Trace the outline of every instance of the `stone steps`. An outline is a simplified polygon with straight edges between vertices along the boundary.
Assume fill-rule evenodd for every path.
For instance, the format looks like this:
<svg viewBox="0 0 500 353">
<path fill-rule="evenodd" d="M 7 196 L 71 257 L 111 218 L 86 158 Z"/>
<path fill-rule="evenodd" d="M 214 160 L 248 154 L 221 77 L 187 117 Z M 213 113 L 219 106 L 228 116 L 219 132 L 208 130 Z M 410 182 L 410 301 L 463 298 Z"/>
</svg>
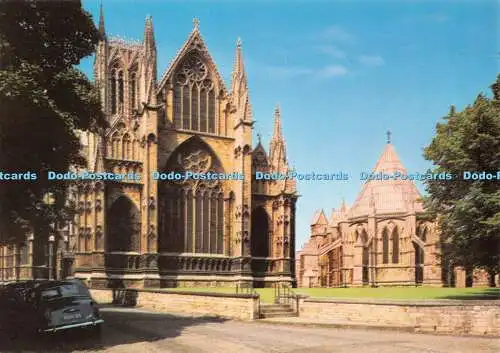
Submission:
<svg viewBox="0 0 500 353">
<path fill-rule="evenodd" d="M 295 313 L 290 305 L 278 304 L 264 304 L 266 305 L 261 305 L 260 310 L 260 318 L 269 318 L 290 317 L 294 317 L 298 315 Z"/>
</svg>

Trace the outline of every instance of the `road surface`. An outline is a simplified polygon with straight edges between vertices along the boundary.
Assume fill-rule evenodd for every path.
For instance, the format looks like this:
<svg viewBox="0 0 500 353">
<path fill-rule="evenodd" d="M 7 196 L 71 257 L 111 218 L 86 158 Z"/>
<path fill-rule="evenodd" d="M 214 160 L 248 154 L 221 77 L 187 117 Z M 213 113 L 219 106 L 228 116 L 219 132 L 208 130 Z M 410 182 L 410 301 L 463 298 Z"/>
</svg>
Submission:
<svg viewBox="0 0 500 353">
<path fill-rule="evenodd" d="M 102 313 L 105 321 L 101 338 L 93 337 L 86 333 L 70 332 L 43 339 L 18 339 L 12 340 L 0 336 L 0 352 L 20 351 L 69 352 L 173 352 L 178 353 L 223 352 L 228 353 L 289 352 L 297 353 L 301 352 L 378 353 L 408 353 L 412 352 L 437 353 L 469 352 L 467 353 L 500 352 L 500 339 L 473 337 L 456 337 L 368 330 L 306 327 L 266 324 L 258 322 L 242 322 L 211 318 L 194 318 L 152 313 L 136 309 L 114 308 L 102 308 Z"/>
</svg>

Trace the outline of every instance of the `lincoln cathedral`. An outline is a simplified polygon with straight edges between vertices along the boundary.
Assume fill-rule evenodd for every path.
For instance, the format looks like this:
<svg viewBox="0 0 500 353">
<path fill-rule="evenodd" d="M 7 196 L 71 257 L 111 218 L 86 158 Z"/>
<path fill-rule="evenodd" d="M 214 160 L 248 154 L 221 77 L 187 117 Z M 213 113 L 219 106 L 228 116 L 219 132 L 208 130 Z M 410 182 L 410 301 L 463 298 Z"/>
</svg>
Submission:
<svg viewBox="0 0 500 353">
<path fill-rule="evenodd" d="M 77 211 L 74 221 L 58 229 L 52 241 L 57 244 L 49 256 L 48 244 L 37 244 L 36 236 L 29 236 L 25 244 L 1 247 L 2 279 L 40 277 L 48 265 L 52 277 L 72 276 L 88 280 L 92 287 L 126 286 L 146 287 L 251 285 L 255 287 L 267 287 L 279 282 L 293 285 L 295 281 L 295 212 L 298 195 L 294 181 L 258 181 L 253 177 L 256 171 L 287 173 L 289 169 L 279 107 L 274 109 L 274 129 L 268 150 L 259 141 L 254 145 L 252 138 L 254 121 L 243 58 L 241 41 L 237 40 L 230 86 L 226 86 L 205 44 L 195 19 L 193 29 L 165 72 L 157 80 L 157 53 L 152 18 L 146 18 L 143 42 L 133 42 L 107 36 L 102 11 L 98 27 L 103 38 L 97 46 L 94 67 L 94 77 L 110 127 L 102 134 L 80 133 L 84 154 L 88 160 L 87 171 L 142 175 L 140 180 L 89 181 L 76 183 L 69 192 Z M 157 180 L 152 177 L 153 172 L 167 173 L 171 172 L 236 173 L 243 175 L 243 180 Z"/>
</svg>

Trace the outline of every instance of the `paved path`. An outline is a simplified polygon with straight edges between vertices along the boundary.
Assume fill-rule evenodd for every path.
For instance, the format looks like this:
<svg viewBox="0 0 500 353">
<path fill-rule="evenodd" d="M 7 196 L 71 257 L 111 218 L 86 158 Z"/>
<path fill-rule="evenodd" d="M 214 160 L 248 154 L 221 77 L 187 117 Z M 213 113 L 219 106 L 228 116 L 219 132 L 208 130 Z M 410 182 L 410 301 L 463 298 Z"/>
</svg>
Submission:
<svg viewBox="0 0 500 353">
<path fill-rule="evenodd" d="M 0 337 L 0 352 L 19 351 L 72 352 L 173 352 L 177 353 L 206 352 L 244 353 L 269 352 L 298 352 L 381 353 L 390 352 L 405 353 L 409 352 L 440 353 L 466 352 L 475 353 L 500 351 L 500 339 L 442 336 L 385 331 L 307 327 L 288 326 L 257 322 L 247 322 L 229 321 L 213 318 L 194 318 L 151 313 L 134 309 L 104 308 L 103 313 L 105 324 L 100 340 L 78 333 L 68 333 L 40 341 L 10 341 Z"/>
</svg>

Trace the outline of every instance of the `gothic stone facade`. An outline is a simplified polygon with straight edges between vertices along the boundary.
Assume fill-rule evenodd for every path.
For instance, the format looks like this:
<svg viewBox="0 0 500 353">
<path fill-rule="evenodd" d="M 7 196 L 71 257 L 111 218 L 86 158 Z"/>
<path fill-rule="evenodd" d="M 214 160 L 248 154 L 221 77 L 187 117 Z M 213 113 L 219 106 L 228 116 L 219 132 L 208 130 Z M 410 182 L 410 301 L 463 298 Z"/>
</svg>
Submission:
<svg viewBox="0 0 500 353">
<path fill-rule="evenodd" d="M 83 151 L 88 161 L 87 170 L 91 172 L 133 173 L 141 175 L 140 180 L 102 181 L 82 182 L 70 190 L 78 212 L 67 233 L 67 253 L 72 262 L 70 271 L 73 276 L 89 280 L 93 287 L 120 286 L 180 286 L 252 284 L 256 287 L 270 286 L 277 282 L 294 283 L 295 204 L 298 197 L 294 182 L 266 182 L 254 180 L 255 171 L 287 172 L 288 168 L 279 107 L 274 112 L 274 131 L 268 154 L 259 141 L 255 147 L 252 142 L 253 120 L 246 74 L 243 62 L 241 40 L 237 42 L 231 85 L 227 88 L 200 34 L 197 24 L 161 78 L 157 83 L 157 53 L 151 17 L 146 19 L 144 39 L 141 43 L 106 37 L 102 12 L 99 27 L 104 39 L 98 44 L 94 66 L 94 76 L 110 126 L 103 135 L 81 133 Z M 244 180 L 156 180 L 151 173 L 190 172 L 240 173 Z M 7 254 L 1 260 L 10 269 L 21 263 L 15 246 L 1 250 Z M 33 242 L 24 248 L 29 264 L 33 249 Z M 12 270 L 8 277 L 16 276 Z"/>
<path fill-rule="evenodd" d="M 438 230 L 434 221 L 427 216 L 420 200 L 421 196 L 413 182 L 409 180 L 369 180 L 364 185 L 353 206 L 349 208 L 344 202 L 338 210 L 333 210 L 330 219 L 327 219 L 323 210 L 317 211 L 311 225 L 311 238 L 297 254 L 297 281 L 299 286 L 310 287 L 323 286 L 334 287 L 339 286 L 388 285 L 413 285 L 417 284 L 442 285 L 442 274 L 439 254 L 440 250 Z M 389 140 L 372 173 L 392 174 L 396 172 L 407 173 L 396 153 L 394 147 Z"/>
<path fill-rule="evenodd" d="M 291 183 L 259 183 L 253 176 L 257 170 L 288 171 L 279 108 L 275 112 L 275 127 L 268 156 L 259 141 L 256 147 L 251 146 L 253 120 L 240 40 L 237 44 L 230 90 L 226 87 L 199 31 L 197 24 L 161 79 L 156 83 L 156 50 L 152 19 L 147 18 L 143 43 L 106 39 L 98 45 L 95 64 L 95 76 L 110 125 L 104 137 L 87 136 L 86 150 L 91 169 L 124 174 L 135 173 L 142 175 L 142 180 L 86 184 L 78 187 L 75 194 L 81 211 L 76 221 L 74 276 L 90 278 L 93 284 L 108 285 L 114 280 L 142 286 L 227 285 L 238 283 L 269 286 L 278 281 L 292 283 L 294 279 L 294 227 L 296 195 L 295 185 Z M 152 173 L 157 172 L 195 172 L 240 173 L 244 179 L 167 181 L 155 180 Z M 104 35 L 104 22 L 101 16 L 100 29 Z"/>
</svg>

